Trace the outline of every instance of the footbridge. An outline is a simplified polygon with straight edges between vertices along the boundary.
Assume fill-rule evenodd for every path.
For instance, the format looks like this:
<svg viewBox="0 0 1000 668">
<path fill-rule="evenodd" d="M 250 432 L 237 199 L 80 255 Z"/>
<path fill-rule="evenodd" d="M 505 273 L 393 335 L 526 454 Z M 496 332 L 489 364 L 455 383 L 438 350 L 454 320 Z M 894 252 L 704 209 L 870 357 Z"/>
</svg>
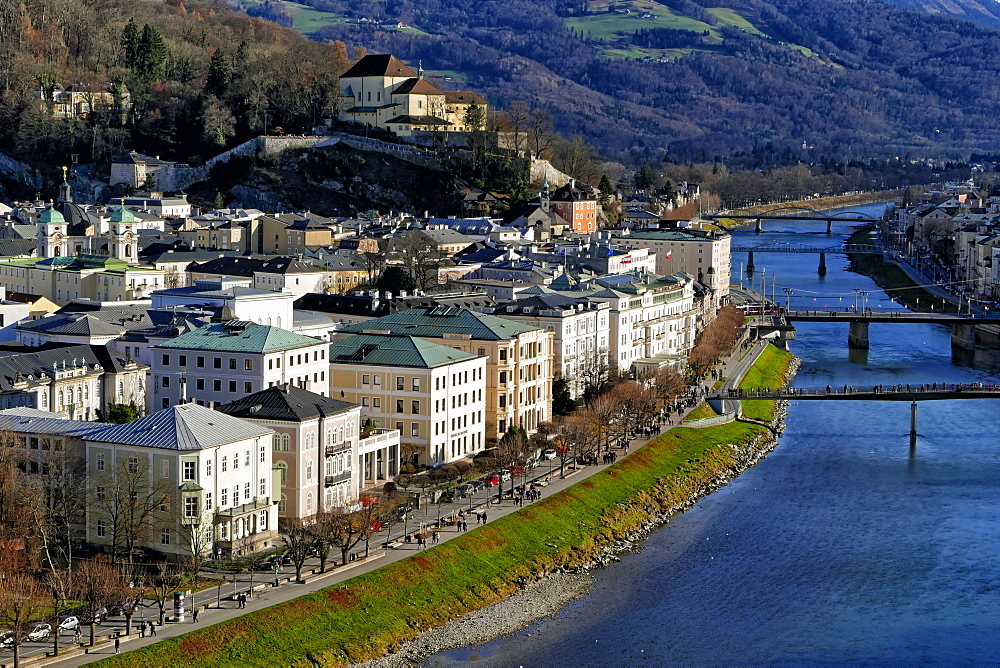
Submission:
<svg viewBox="0 0 1000 668">
<path fill-rule="evenodd" d="M 783 221 L 826 222 L 826 234 L 832 235 L 832 226 L 834 222 L 880 223 L 882 219 L 874 217 L 867 213 L 858 211 L 846 211 L 826 212 L 804 207 L 784 207 L 766 212 L 752 212 L 746 209 L 707 215 L 703 217 L 713 220 L 755 220 L 755 232 L 759 234 L 763 232 L 763 221 Z"/>
<path fill-rule="evenodd" d="M 873 311 L 868 309 L 842 311 L 832 310 L 784 310 L 778 315 L 773 317 L 771 327 L 779 329 L 794 322 L 845 322 L 849 324 L 848 342 L 850 347 L 860 349 L 870 349 L 869 328 L 870 323 L 888 323 L 892 324 L 925 323 L 947 325 L 952 328 L 951 344 L 955 347 L 973 351 L 976 346 L 976 328 L 985 325 L 1000 326 L 1000 314 L 957 314 L 898 311 Z"/>
<path fill-rule="evenodd" d="M 747 252 L 747 260 L 746 271 L 752 273 L 755 269 L 755 253 L 804 253 L 819 254 L 818 274 L 823 275 L 827 273 L 826 257 L 827 253 L 840 254 L 857 254 L 885 256 L 888 252 L 881 247 L 869 244 L 847 244 L 837 247 L 823 247 L 794 244 L 773 244 L 756 246 L 744 245 L 732 246 L 730 250 L 731 254 Z"/>
</svg>

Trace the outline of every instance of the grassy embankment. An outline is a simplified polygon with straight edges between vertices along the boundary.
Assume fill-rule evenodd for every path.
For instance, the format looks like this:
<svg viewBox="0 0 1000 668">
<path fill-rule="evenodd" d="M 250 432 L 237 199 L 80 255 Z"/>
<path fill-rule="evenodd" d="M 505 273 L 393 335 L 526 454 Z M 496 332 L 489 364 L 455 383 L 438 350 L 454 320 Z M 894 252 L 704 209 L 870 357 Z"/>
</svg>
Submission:
<svg viewBox="0 0 1000 668">
<path fill-rule="evenodd" d="M 786 381 L 790 365 L 794 357 L 791 353 L 769 344 L 761 354 L 754 366 L 750 368 L 740 383 L 739 388 L 775 388 L 783 386 Z M 748 418 L 769 422 L 775 417 L 775 401 L 757 400 L 752 401 L 742 400 L 743 414 Z"/>
<path fill-rule="evenodd" d="M 685 417 L 683 422 L 686 423 L 718 416 L 718 414 L 707 401 L 703 401 Z"/>
<path fill-rule="evenodd" d="M 871 278 L 898 302 L 915 311 L 956 312 L 957 308 L 955 304 L 936 295 L 931 294 L 920 287 L 897 265 L 884 262 L 879 255 L 849 255 L 851 270 Z M 849 239 L 847 243 L 861 245 L 874 245 L 871 228 L 856 231 Z"/>
<path fill-rule="evenodd" d="M 765 428 L 736 422 L 705 429 L 675 428 L 622 461 L 564 491 L 426 551 L 310 595 L 103 661 L 106 666 L 177 666 L 338 665 L 378 657 L 425 629 L 439 626 L 454 617 L 481 608 L 518 590 L 522 583 L 541 573 L 588 563 L 601 548 L 630 535 L 656 515 L 700 494 L 717 475 L 734 470 L 743 455 L 729 444 L 746 444 L 767 436 Z M 783 377 L 772 353 L 761 359 L 760 382 L 781 382 Z"/>
</svg>

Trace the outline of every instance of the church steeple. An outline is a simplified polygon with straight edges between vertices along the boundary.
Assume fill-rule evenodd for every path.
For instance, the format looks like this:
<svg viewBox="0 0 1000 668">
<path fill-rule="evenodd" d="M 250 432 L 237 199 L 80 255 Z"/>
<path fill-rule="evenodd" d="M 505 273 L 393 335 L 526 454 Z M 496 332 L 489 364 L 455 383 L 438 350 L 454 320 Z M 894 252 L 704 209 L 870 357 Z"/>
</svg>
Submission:
<svg viewBox="0 0 1000 668">
<path fill-rule="evenodd" d="M 68 168 L 64 166 L 62 167 L 63 177 L 63 181 L 59 189 L 59 197 L 57 201 L 60 204 L 73 202 L 71 187 L 68 183 L 67 178 L 67 174 Z"/>
<path fill-rule="evenodd" d="M 539 199 L 541 207 L 544 212 L 548 213 L 550 209 L 550 204 L 549 185 L 546 177 L 542 184 Z"/>
<path fill-rule="evenodd" d="M 424 79 L 424 71 L 422 65 L 422 60 L 418 60 L 418 79 Z"/>
</svg>

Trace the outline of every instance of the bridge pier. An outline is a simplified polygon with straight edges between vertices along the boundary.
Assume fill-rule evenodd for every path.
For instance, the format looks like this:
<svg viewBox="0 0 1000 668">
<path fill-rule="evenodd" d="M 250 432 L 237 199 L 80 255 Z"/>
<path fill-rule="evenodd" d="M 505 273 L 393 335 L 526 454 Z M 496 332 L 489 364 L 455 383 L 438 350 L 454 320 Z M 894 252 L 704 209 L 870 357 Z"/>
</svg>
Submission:
<svg viewBox="0 0 1000 668">
<path fill-rule="evenodd" d="M 754 258 L 754 252 L 749 250 L 748 255 L 748 259 L 746 269 L 747 273 L 752 273 L 755 271 Z"/>
<path fill-rule="evenodd" d="M 827 274 L 826 253 L 821 251 L 819 254 L 819 260 L 818 273 L 820 276 L 824 276 Z"/>
<path fill-rule="evenodd" d="M 869 334 L 869 323 L 866 321 L 852 321 L 850 324 L 848 340 L 849 347 L 857 349 L 870 349 Z"/>
<path fill-rule="evenodd" d="M 965 350 L 975 350 L 976 346 L 976 333 L 974 324 L 956 324 L 952 326 L 951 343 L 953 347 L 959 348 Z"/>
<path fill-rule="evenodd" d="M 758 218 L 756 221 L 755 229 L 755 233 L 757 234 L 761 234 L 763 230 L 762 227 L 762 219 Z"/>
<path fill-rule="evenodd" d="M 827 219 L 827 223 L 826 234 L 828 235 L 832 235 L 832 226 L 833 220 L 831 219 Z"/>
<path fill-rule="evenodd" d="M 917 403 L 915 400 L 911 402 L 910 421 L 910 430 L 909 435 L 911 439 L 911 446 L 917 435 Z"/>
</svg>

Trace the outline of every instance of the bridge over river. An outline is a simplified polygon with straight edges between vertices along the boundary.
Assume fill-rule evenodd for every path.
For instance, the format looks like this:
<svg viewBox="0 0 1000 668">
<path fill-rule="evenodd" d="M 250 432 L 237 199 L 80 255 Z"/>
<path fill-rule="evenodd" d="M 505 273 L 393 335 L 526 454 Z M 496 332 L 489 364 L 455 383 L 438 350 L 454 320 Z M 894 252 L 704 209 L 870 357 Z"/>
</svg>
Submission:
<svg viewBox="0 0 1000 668">
<path fill-rule="evenodd" d="M 763 220 L 778 221 L 826 222 L 826 234 L 831 236 L 833 221 L 844 221 L 866 223 L 879 223 L 883 219 L 872 217 L 864 212 L 854 211 L 846 211 L 826 212 L 804 207 L 784 207 L 767 212 L 757 212 L 737 213 L 741 210 L 706 215 L 705 218 L 717 221 L 726 219 L 737 220 L 755 220 L 755 232 L 759 234 L 763 232 Z"/>
<path fill-rule="evenodd" d="M 758 318 L 756 325 L 760 332 L 775 331 L 785 337 L 794 330 L 793 322 L 844 322 L 849 324 L 848 343 L 851 348 L 870 349 L 869 330 L 870 323 L 902 324 L 925 323 L 947 325 L 952 327 L 952 346 L 970 350 L 975 349 L 977 327 L 991 325 L 996 337 L 996 329 L 1000 324 L 1000 314 L 957 314 L 926 312 L 892 311 L 875 311 L 865 308 L 856 310 L 781 310 L 779 314 L 765 318 Z"/>
<path fill-rule="evenodd" d="M 747 260 L 746 271 L 752 273 L 755 269 L 755 253 L 802 253 L 819 254 L 818 274 L 823 275 L 827 273 L 826 257 L 827 253 L 840 254 L 857 254 L 886 256 L 890 252 L 879 246 L 868 244 L 844 244 L 838 247 L 823 247 L 798 244 L 773 244 L 756 246 L 748 245 L 733 245 L 730 250 L 731 254 L 742 253 L 747 253 Z"/>
</svg>

